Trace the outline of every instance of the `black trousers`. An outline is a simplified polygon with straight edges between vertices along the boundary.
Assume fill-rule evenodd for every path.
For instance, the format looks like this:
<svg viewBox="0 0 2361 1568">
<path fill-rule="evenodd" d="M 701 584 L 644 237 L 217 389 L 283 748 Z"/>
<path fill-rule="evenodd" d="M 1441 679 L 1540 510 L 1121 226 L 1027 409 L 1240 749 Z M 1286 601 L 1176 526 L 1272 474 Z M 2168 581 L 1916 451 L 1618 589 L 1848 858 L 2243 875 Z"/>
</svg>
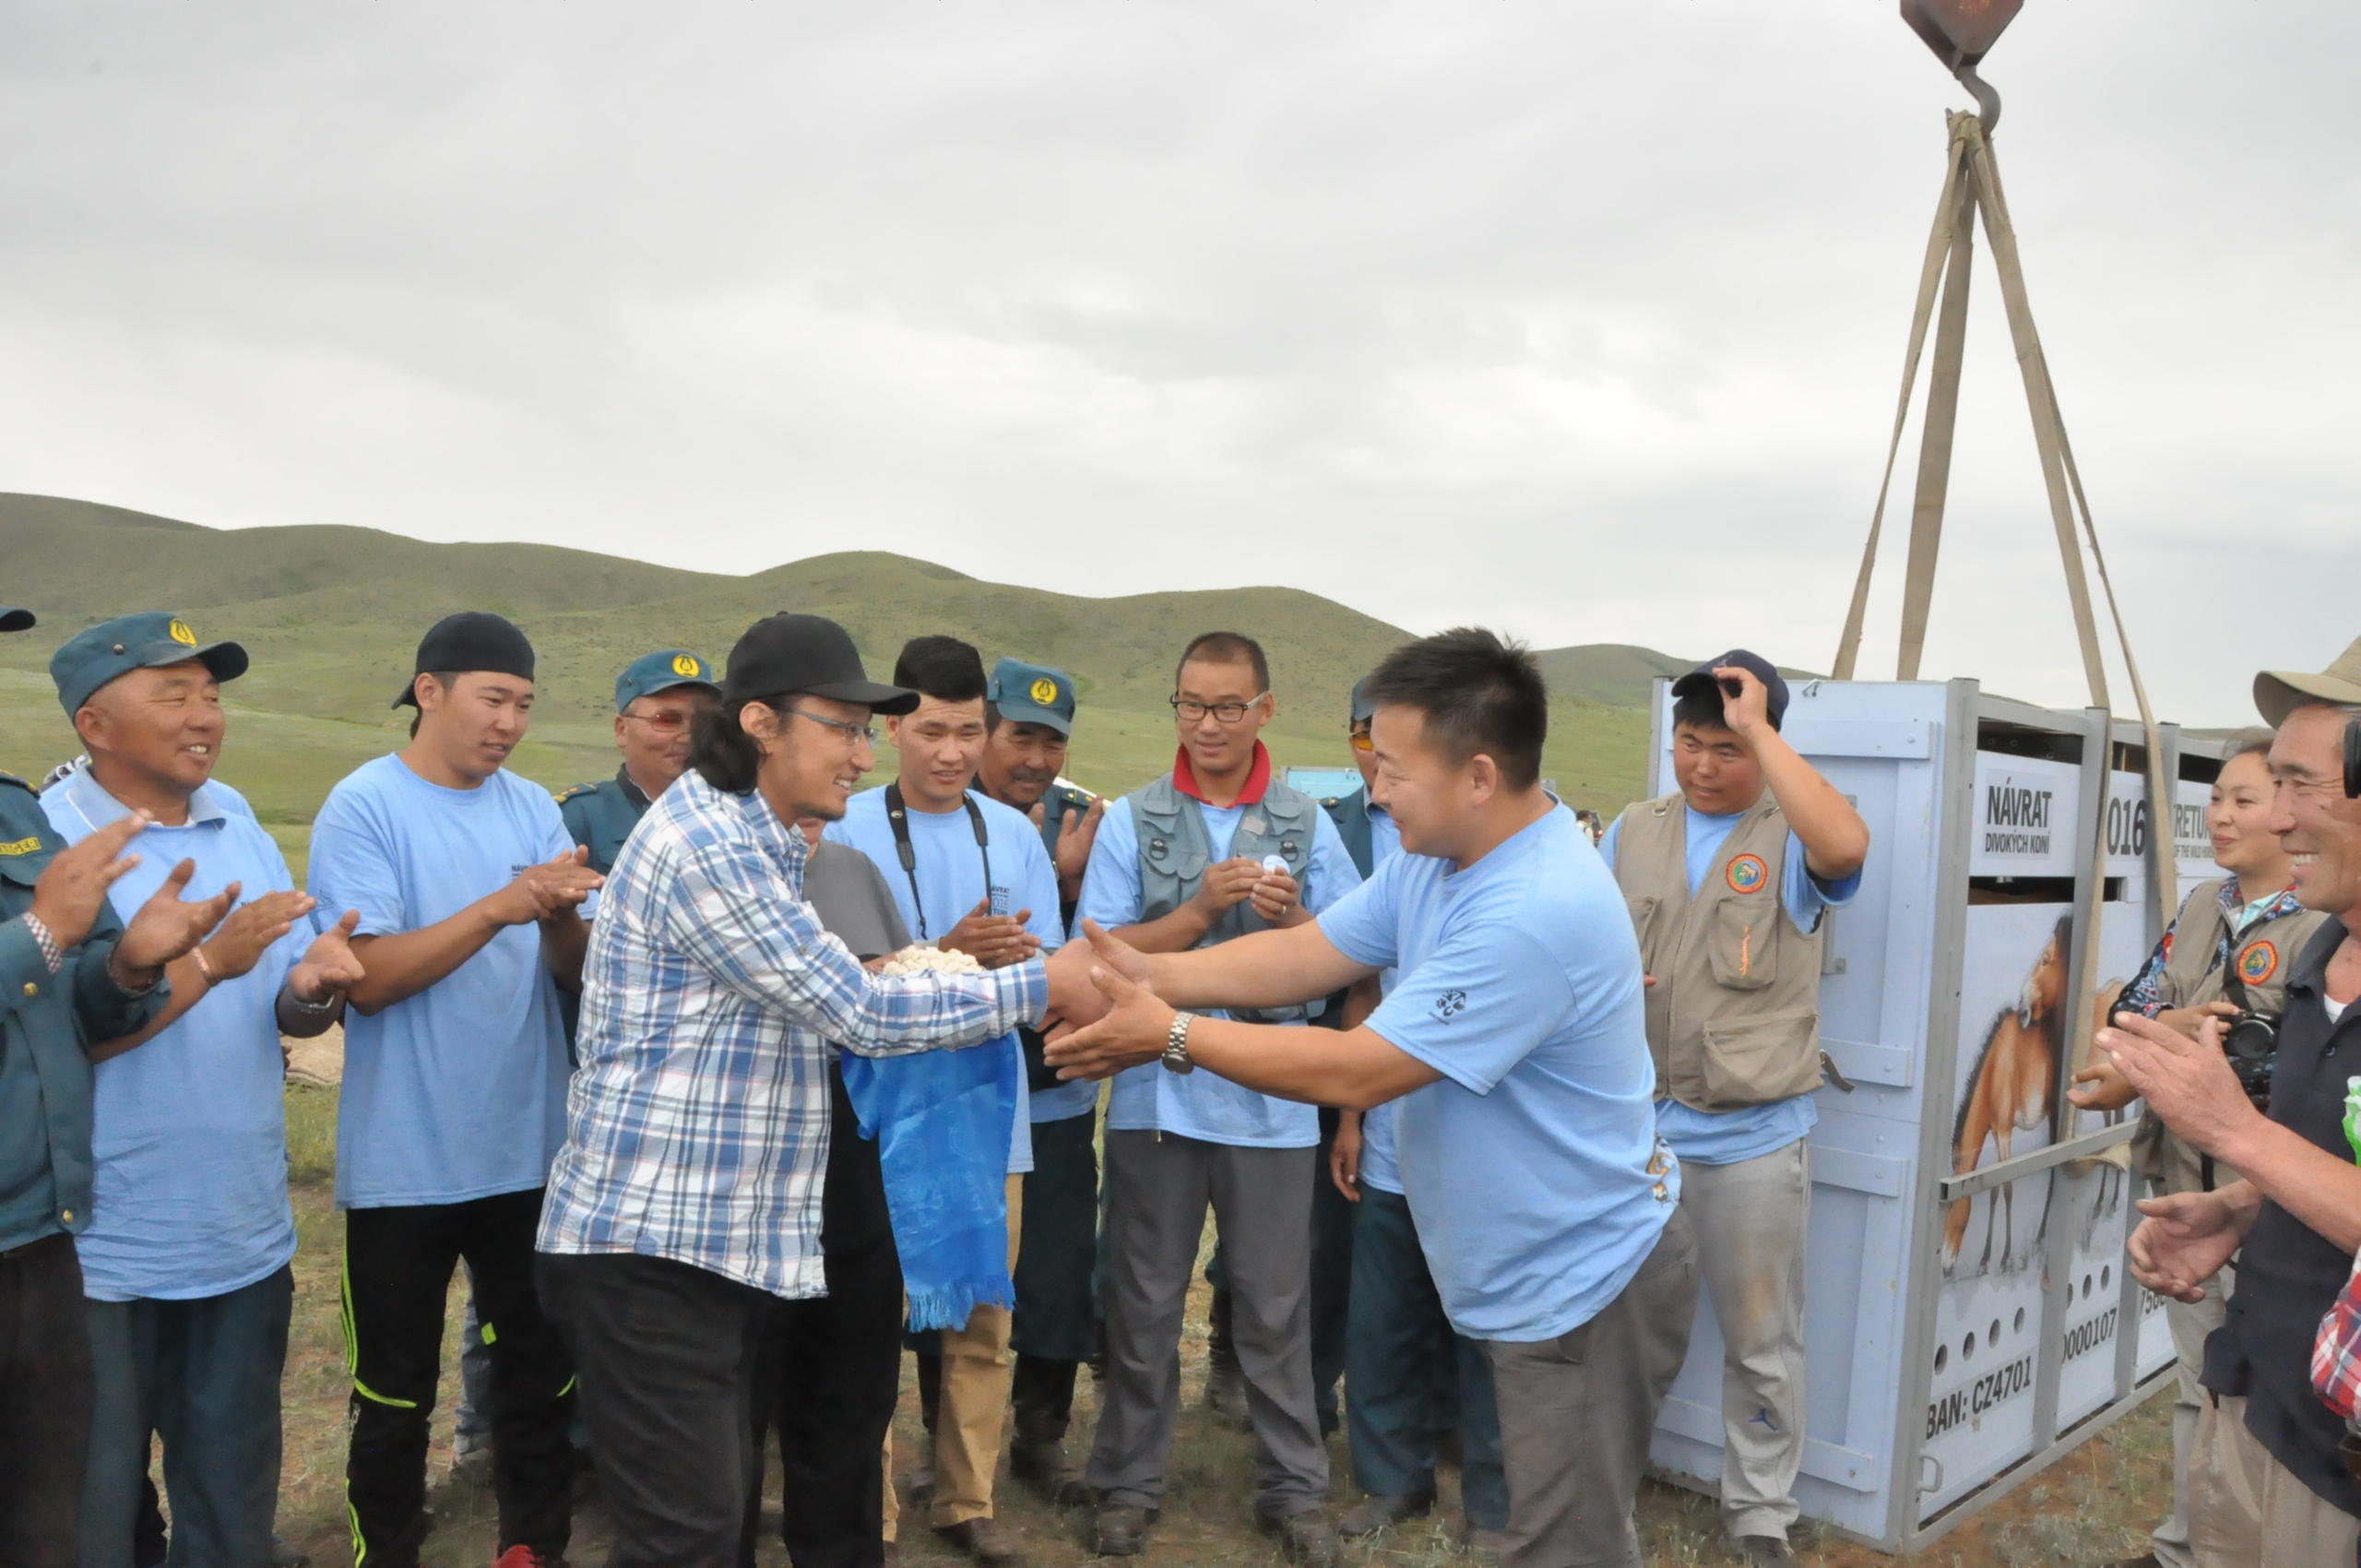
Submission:
<svg viewBox="0 0 2361 1568">
<path fill-rule="evenodd" d="M 730 1568 L 739 1562 L 754 1462 L 752 1397 L 757 1351 L 777 1300 L 765 1291 L 686 1263 L 633 1254 L 542 1254 L 536 1265 L 540 1291 L 582 1375 L 581 1406 L 599 1480 L 614 1528 L 609 1568 Z M 866 1455 L 872 1470 L 879 1468 L 880 1454 L 873 1448 Z"/>
<path fill-rule="evenodd" d="M 94 1393 L 79 1263 L 71 1236 L 58 1232 L 0 1255 L 0 1562 L 10 1568 L 79 1568 L 79 1523 Z"/>
<path fill-rule="evenodd" d="M 353 1419 L 346 1475 L 356 1552 L 373 1568 L 413 1568 L 425 1530 L 424 1494 L 429 1427 L 441 1370 L 445 1300 L 454 1270 L 463 1257 L 469 1267 L 492 1353 L 492 1406 L 500 1551 L 520 1543 L 549 1556 L 562 1556 L 569 1539 L 573 1451 L 565 1434 L 572 1409 L 573 1368 L 535 1290 L 532 1267 L 542 1192 L 537 1189 L 452 1204 L 347 1210 L 343 1294 Z"/>
<path fill-rule="evenodd" d="M 826 1294 L 824 1298 L 777 1302 L 769 1313 L 757 1358 L 752 1399 L 756 1469 L 747 1498 L 740 1564 L 752 1568 L 760 1501 L 759 1461 L 765 1436 L 777 1425 L 784 1479 L 783 1539 L 794 1568 L 883 1568 L 883 1448 L 898 1398 L 905 1287 L 893 1236 L 876 1143 L 859 1137 L 857 1119 L 837 1072 L 831 1068 L 832 1132 L 822 1204 L 822 1241 Z"/>
</svg>

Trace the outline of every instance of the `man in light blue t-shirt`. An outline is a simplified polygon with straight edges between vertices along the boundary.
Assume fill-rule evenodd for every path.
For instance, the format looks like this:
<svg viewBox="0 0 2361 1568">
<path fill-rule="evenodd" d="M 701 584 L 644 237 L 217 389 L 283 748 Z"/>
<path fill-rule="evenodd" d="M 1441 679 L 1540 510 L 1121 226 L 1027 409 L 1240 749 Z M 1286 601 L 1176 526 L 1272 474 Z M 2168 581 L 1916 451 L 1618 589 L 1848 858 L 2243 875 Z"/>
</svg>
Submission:
<svg viewBox="0 0 2361 1568">
<path fill-rule="evenodd" d="M 1680 1169 L 1656 1136 L 1637 947 L 1612 879 L 1573 819 L 1538 783 L 1548 692 L 1531 654 L 1482 630 L 1460 629 L 1396 649 L 1370 677 L 1377 796 L 1399 826 L 1403 850 L 1314 923 L 1245 936 L 1214 951 L 1145 956 L 1096 932 L 1111 1012 L 1050 1044 L 1049 1060 L 1080 1077 L 1145 1068 L 1192 1084 L 1200 1068 L 1267 1095 L 1363 1110 L 1400 1099 L 1397 1163 L 1420 1243 L 1453 1328 L 1483 1343 L 1495 1375 L 1512 1512 L 1500 1553 L 1511 1568 L 1560 1568 L 1567 1563 L 1639 1566 L 1631 1510 L 1658 1409 L 1684 1356 L 1697 1290 L 1696 1244 L 1678 1206 Z M 1396 982 L 1367 1023 L 1347 1031 L 1291 1032 L 1174 1007 L 1276 1005 L 1331 992 L 1391 968 Z"/>
<path fill-rule="evenodd" d="M 564 1136 L 566 1057 L 554 983 L 577 986 L 588 932 L 578 907 L 602 879 L 587 869 L 550 794 L 504 766 L 527 730 L 534 694 L 534 652 L 521 632 L 500 616 L 464 612 L 428 631 L 397 705 L 419 707 L 409 744 L 355 771 L 333 789 L 312 831 L 310 886 L 325 906 L 359 910 L 353 948 L 368 974 L 352 991 L 339 1118 L 337 1204 L 346 1211 L 345 1313 L 354 1385 L 347 1481 L 356 1550 L 374 1568 L 413 1568 L 421 1538 L 428 1426 L 439 1380 L 445 1293 L 456 1264 L 465 1259 L 494 1360 L 492 1420 L 502 1568 L 562 1558 L 570 1534 L 570 1365 L 532 1286 L 534 1246 L 547 1168 Z"/>
<path fill-rule="evenodd" d="M 1736 649 L 1674 683 L 1672 757 L 1679 792 L 1626 808 L 1600 845 L 1629 905 L 1653 984 L 1646 1001 L 1660 1130 L 1688 1172 L 1681 1201 L 1701 1239 L 1707 1292 L 1724 1338 L 1722 1521 L 1744 1562 L 1774 1565 L 1795 1562 L 1786 1533 L 1800 1513 L 1793 1493 L 1805 1443 L 1803 1310 L 1810 1180 L 1808 1144 L 1823 1070 L 1817 1026 L 1822 911 L 1854 897 L 1869 840 L 1858 813 L 1780 736 L 1789 692 L 1775 668 L 1758 655 Z"/>
<path fill-rule="evenodd" d="M 210 782 L 229 729 L 219 688 L 248 667 L 237 643 L 199 644 L 185 621 L 160 612 L 118 617 L 77 635 L 51 660 L 53 679 L 89 758 L 42 792 L 42 807 L 61 838 L 75 844 L 140 810 L 148 817 L 125 849 L 139 860 L 108 892 L 126 920 L 186 861 L 190 897 L 235 893 L 236 908 L 207 939 L 169 967 L 171 1002 L 139 1033 L 92 1044 L 94 1186 L 89 1226 L 77 1240 L 97 1396 L 82 1499 L 81 1561 L 95 1564 L 130 1562 L 153 1438 L 161 1437 L 175 1560 L 202 1563 L 268 1563 L 280 1463 L 280 1386 L 291 1306 L 296 1236 L 289 1204 L 280 1036 L 320 1034 L 341 1015 L 341 987 L 359 976 L 341 924 L 315 930 L 312 898 L 295 890 L 281 853 L 234 791 Z"/>
<path fill-rule="evenodd" d="M 1180 1080 L 1148 1067 L 1118 1075 L 1109 1093 L 1105 1145 L 1107 1204 L 1106 1379 L 1086 1480 L 1101 1498 L 1093 1533 L 1100 1555 L 1135 1555 L 1162 1497 L 1179 1399 L 1178 1342 L 1208 1205 L 1220 1232 L 1234 1312 L 1232 1331 L 1258 1450 L 1255 1508 L 1258 1520 L 1296 1561 L 1332 1562 L 1340 1548 L 1322 1512 L 1329 1479 L 1311 1386 L 1310 1293 L 1311 1212 L 1319 1136 L 1316 1110 L 1221 1079 Z M 1172 771 L 1107 809 L 1095 841 L 1076 912 L 1150 952 L 1213 946 L 1259 930 L 1303 927 L 1360 882 L 1335 828 L 1315 800 L 1279 782 L 1259 734 L 1276 713 L 1266 657 L 1253 639 L 1221 631 L 1194 638 L 1178 661 L 1172 701 L 1180 746 Z M 1259 1015 L 1299 1031 L 1308 1009 L 1299 1004 Z"/>
<path fill-rule="evenodd" d="M 887 719 L 899 766 L 895 783 L 854 796 L 825 837 L 861 851 L 884 873 L 904 923 L 919 943 L 967 953 L 989 968 L 1003 968 L 1062 946 L 1056 873 L 1038 829 L 1024 815 L 971 790 L 986 738 L 984 670 L 977 649 L 955 637 L 932 636 L 910 639 L 897 659 L 892 683 L 919 694 L 914 710 Z M 994 1522 L 993 1484 L 1012 1387 L 1011 1309 L 981 1302 L 960 1330 L 941 1329 L 919 1354 L 921 1412 L 933 1445 L 929 1522 L 944 1542 L 981 1563 L 1011 1564 L 1026 1559 Z M 1011 1268 L 1020 1239 L 1022 1176 L 1034 1168 L 1024 1062 L 1014 1035 L 1003 1045 L 1014 1059 L 1005 1194 Z"/>
</svg>

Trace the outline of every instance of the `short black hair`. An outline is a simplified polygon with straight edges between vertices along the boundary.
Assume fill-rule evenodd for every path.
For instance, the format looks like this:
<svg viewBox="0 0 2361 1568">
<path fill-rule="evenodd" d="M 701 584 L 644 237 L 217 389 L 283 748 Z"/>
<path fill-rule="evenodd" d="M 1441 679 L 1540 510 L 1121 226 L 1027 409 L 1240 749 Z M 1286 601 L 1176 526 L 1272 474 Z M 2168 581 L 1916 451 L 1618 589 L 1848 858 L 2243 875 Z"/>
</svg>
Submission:
<svg viewBox="0 0 2361 1568">
<path fill-rule="evenodd" d="M 741 719 L 743 707 L 754 702 L 781 712 L 792 705 L 794 693 L 779 693 L 698 709 L 692 721 L 689 765 L 711 787 L 725 793 L 749 794 L 756 786 L 761 760 L 761 747 L 744 731 Z"/>
<path fill-rule="evenodd" d="M 1268 662 L 1264 650 L 1255 639 L 1234 632 L 1216 631 L 1199 635 L 1188 644 L 1175 668 L 1174 684 L 1177 690 L 1180 670 L 1192 660 L 1219 663 L 1245 663 L 1251 666 L 1259 694 L 1269 690 L 1271 684 Z"/>
<path fill-rule="evenodd" d="M 1462 762 L 1480 753 L 1492 756 L 1508 788 L 1523 790 L 1538 782 L 1548 728 L 1548 685 L 1537 662 L 1526 647 L 1480 627 L 1457 627 L 1394 649 L 1369 678 L 1366 694 L 1374 707 L 1410 707 L 1423 713 L 1428 740 Z"/>
<path fill-rule="evenodd" d="M 421 671 L 413 676 L 412 686 L 413 700 L 410 705 L 413 710 L 409 728 L 409 735 L 414 739 L 418 733 L 423 712 L 422 707 L 415 702 L 416 681 L 421 676 L 431 676 L 437 683 L 439 688 L 447 695 L 464 671 Z"/>
<path fill-rule="evenodd" d="M 1722 693 L 1716 683 L 1688 692 L 1676 697 L 1671 720 L 1676 728 L 1684 725 L 1696 729 L 1726 730 L 1730 728 L 1726 719 Z"/>
<path fill-rule="evenodd" d="M 892 683 L 942 702 L 959 703 L 984 698 L 989 687 L 979 650 L 972 645 L 949 636 L 929 635 L 912 638 L 903 647 L 892 674 Z"/>
</svg>

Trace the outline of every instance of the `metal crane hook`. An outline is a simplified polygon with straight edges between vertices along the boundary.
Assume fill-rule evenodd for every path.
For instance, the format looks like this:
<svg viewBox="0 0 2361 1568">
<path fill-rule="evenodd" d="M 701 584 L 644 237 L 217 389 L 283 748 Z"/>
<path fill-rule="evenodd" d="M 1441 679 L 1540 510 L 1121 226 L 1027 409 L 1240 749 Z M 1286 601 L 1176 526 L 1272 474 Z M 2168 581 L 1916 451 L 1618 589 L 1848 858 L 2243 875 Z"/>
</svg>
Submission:
<svg viewBox="0 0 2361 1568">
<path fill-rule="evenodd" d="M 1985 134 L 1990 136 L 2001 113 L 1999 96 L 1976 72 L 1976 65 L 2022 8 L 2023 0 L 1899 0 L 1902 17 L 1976 100 Z"/>
</svg>

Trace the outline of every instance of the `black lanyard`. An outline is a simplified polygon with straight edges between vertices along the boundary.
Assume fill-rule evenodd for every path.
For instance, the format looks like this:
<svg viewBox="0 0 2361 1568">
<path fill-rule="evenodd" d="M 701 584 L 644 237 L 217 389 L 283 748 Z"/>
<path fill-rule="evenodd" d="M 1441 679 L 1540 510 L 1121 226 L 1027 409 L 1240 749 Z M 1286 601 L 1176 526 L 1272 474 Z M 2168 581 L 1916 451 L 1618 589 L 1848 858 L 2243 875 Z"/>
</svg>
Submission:
<svg viewBox="0 0 2361 1568">
<path fill-rule="evenodd" d="M 900 864 L 909 883 L 921 941 L 930 939 L 930 932 L 916 872 L 917 859 L 907 824 L 907 812 L 897 780 L 885 786 L 885 806 Z M 991 895 L 991 878 L 988 829 L 980 809 L 973 796 L 963 792 L 962 802 L 967 811 L 981 857 L 988 900 Z"/>
</svg>

